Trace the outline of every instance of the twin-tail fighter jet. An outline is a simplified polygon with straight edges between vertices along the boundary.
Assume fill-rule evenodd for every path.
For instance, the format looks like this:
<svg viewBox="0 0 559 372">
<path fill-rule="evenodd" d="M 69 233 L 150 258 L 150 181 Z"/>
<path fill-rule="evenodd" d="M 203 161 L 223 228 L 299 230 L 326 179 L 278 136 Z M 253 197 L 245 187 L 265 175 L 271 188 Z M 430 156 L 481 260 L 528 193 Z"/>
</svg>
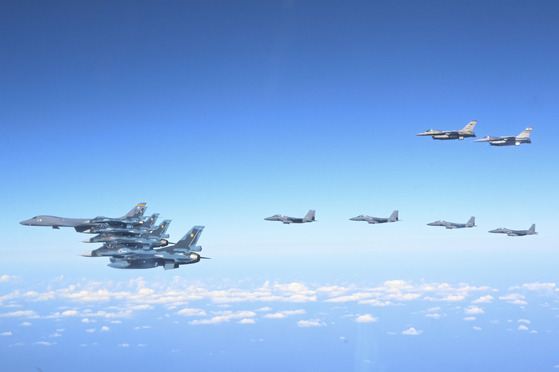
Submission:
<svg viewBox="0 0 559 372">
<path fill-rule="evenodd" d="M 447 229 L 468 228 L 475 227 L 475 217 L 471 217 L 469 221 L 466 223 L 455 223 L 442 220 L 437 221 L 430 223 L 426 224 L 429 226 L 443 226 Z"/>
<path fill-rule="evenodd" d="M 109 225 L 113 224 L 124 225 L 131 223 L 143 223 L 141 219 L 146 209 L 146 203 L 139 203 L 129 212 L 125 215 L 119 218 L 109 218 L 101 216 L 90 219 L 68 218 L 45 215 L 36 216 L 27 220 L 21 221 L 20 224 L 30 226 L 48 226 L 54 229 L 59 229 L 59 227 L 74 227 L 77 232 L 84 232 L 87 230 L 104 224 Z"/>
<path fill-rule="evenodd" d="M 537 233 L 535 230 L 535 224 L 534 224 L 527 230 L 513 230 L 506 228 L 500 228 L 488 231 L 491 233 L 501 233 L 506 234 L 509 236 L 520 236 L 533 235 L 537 235 Z"/>
<path fill-rule="evenodd" d="M 510 146 L 514 145 L 518 146 L 521 144 L 526 143 L 530 144 L 531 142 L 529 137 L 533 127 L 528 127 L 522 132 L 516 136 L 511 136 L 497 137 L 489 136 L 473 141 L 476 142 L 489 142 L 490 145 L 495 146 Z"/>
<path fill-rule="evenodd" d="M 462 140 L 467 137 L 476 137 L 475 133 L 473 132 L 474 128 L 477 123 L 477 119 L 467 124 L 464 128 L 460 130 L 448 131 L 443 131 L 432 129 L 427 130 L 426 132 L 418 133 L 417 136 L 432 136 L 432 139 L 437 140 L 452 140 L 457 139 Z"/>
<path fill-rule="evenodd" d="M 373 217 L 366 215 L 360 215 L 356 217 L 350 218 L 351 221 L 365 221 L 369 223 L 370 224 L 374 224 L 391 222 L 395 222 L 399 221 L 398 216 L 398 210 L 395 210 L 391 215 L 391 216 L 387 218 Z"/>
<path fill-rule="evenodd" d="M 153 249 L 129 247 L 124 247 L 114 248 L 109 245 L 83 254 L 84 257 L 110 257 L 110 262 L 108 266 L 121 269 L 142 269 L 153 268 L 161 266 L 166 270 L 173 269 L 177 269 L 180 265 L 197 263 L 202 259 L 208 259 L 208 257 L 202 257 L 196 252 L 201 252 L 202 247 L 196 244 L 205 226 L 194 226 L 185 236 L 174 245 L 162 248 Z"/>
<path fill-rule="evenodd" d="M 291 217 L 280 214 L 274 215 L 270 217 L 264 218 L 264 220 L 271 221 L 280 221 L 284 224 L 297 223 L 315 222 L 315 210 L 309 210 L 305 217 L 301 218 Z"/>
</svg>

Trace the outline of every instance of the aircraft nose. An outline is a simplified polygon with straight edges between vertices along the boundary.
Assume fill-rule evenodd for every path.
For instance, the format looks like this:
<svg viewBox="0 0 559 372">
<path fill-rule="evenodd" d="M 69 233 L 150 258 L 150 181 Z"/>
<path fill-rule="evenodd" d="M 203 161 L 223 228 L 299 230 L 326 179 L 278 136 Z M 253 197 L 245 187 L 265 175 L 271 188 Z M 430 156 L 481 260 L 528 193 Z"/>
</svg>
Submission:
<svg viewBox="0 0 559 372">
<path fill-rule="evenodd" d="M 426 224 L 429 226 L 436 226 L 436 223 L 434 222 Z"/>
<path fill-rule="evenodd" d="M 27 219 L 29 220 L 24 220 L 19 223 L 22 225 L 30 225 L 30 221 L 32 220 Z"/>
</svg>

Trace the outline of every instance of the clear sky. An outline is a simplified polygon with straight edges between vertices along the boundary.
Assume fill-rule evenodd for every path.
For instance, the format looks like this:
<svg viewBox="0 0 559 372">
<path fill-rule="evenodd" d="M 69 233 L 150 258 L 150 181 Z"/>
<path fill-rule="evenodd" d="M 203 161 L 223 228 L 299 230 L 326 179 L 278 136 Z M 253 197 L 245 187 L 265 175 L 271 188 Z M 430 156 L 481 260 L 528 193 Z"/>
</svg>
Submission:
<svg viewBox="0 0 559 372">
<path fill-rule="evenodd" d="M 559 365 L 559 354 L 549 346 L 559 342 L 557 274 L 559 121 L 559 4 L 555 1 L 395 1 L 166 1 L 75 2 L 5 1 L 0 4 L 0 156 L 2 213 L 0 217 L 0 358 L 10 371 L 75 369 L 81 359 L 92 370 L 128 364 L 141 370 L 175 370 L 189 361 L 196 370 L 376 370 L 550 370 Z M 80 242 L 87 237 L 72 230 L 21 226 L 17 222 L 41 214 L 82 218 L 123 215 L 139 202 L 147 202 L 148 211 L 173 220 L 168 233 L 175 242 L 194 224 L 207 226 L 199 241 L 210 260 L 173 270 L 114 270 L 104 260 L 78 256 L 96 246 Z M 456 130 L 477 119 L 477 137 L 515 135 L 532 126 L 531 145 L 496 147 L 472 141 L 437 141 L 414 135 L 428 129 Z M 262 220 L 276 213 L 299 217 L 316 208 L 317 223 L 290 226 Z M 348 220 L 359 214 L 387 217 L 398 208 L 402 222 L 374 226 Z M 497 227 L 527 229 L 535 222 L 540 235 L 515 238 L 486 232 Z M 440 219 L 463 223 L 475 215 L 477 228 L 454 230 L 425 226 Z"/>
</svg>

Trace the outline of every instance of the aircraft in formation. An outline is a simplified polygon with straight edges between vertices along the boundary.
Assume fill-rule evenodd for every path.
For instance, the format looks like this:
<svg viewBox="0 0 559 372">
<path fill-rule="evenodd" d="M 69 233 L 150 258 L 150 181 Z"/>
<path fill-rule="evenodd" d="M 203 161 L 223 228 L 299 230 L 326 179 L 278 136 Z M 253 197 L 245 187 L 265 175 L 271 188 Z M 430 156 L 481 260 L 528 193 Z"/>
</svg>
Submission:
<svg viewBox="0 0 559 372">
<path fill-rule="evenodd" d="M 467 124 L 463 129 L 459 130 L 447 131 L 443 131 L 434 129 L 430 129 L 424 132 L 416 134 L 418 136 L 431 136 L 435 140 L 450 140 L 457 139 L 462 140 L 467 137 L 476 137 L 475 133 L 473 132 L 474 128 L 477 123 L 477 119 Z"/>
<path fill-rule="evenodd" d="M 169 246 L 167 230 L 171 220 L 165 220 L 158 226 L 154 225 L 159 215 L 154 213 L 150 218 L 141 219 L 147 207 L 145 203 L 139 203 L 129 212 L 120 218 L 97 217 L 90 219 L 79 219 L 42 215 L 20 222 L 20 224 L 30 226 L 47 226 L 57 229 L 61 227 L 73 227 L 78 232 L 98 235 L 83 241 L 89 243 L 104 243 L 101 247 L 82 255 L 86 257 L 111 257 L 108 266 L 115 268 L 151 268 L 162 266 L 165 270 L 178 268 L 180 265 L 196 263 L 208 257 L 199 256 L 202 246 L 195 246 L 205 226 L 195 226 L 177 243 Z"/>
<path fill-rule="evenodd" d="M 513 230 L 506 228 L 500 228 L 488 231 L 491 233 L 501 233 L 506 234 L 509 236 L 520 236 L 533 235 L 537 235 L 537 233 L 535 230 L 535 224 L 534 224 L 527 230 Z"/>
<path fill-rule="evenodd" d="M 369 223 L 370 224 L 385 223 L 390 222 L 395 222 L 399 221 L 398 216 L 398 210 L 395 210 L 391 215 L 390 217 L 386 218 L 377 217 L 373 217 L 366 215 L 360 215 L 356 217 L 350 218 L 351 221 L 365 221 Z"/>
<path fill-rule="evenodd" d="M 506 146 L 515 145 L 517 146 L 523 143 L 532 143 L 529 137 L 533 127 L 528 127 L 522 132 L 516 136 L 512 136 L 496 137 L 488 136 L 478 140 L 474 140 L 474 142 L 489 142 L 490 145 L 495 146 Z"/>
<path fill-rule="evenodd" d="M 314 222 L 315 220 L 315 210 L 309 210 L 305 217 L 301 218 L 292 217 L 286 216 L 282 214 L 277 214 L 270 217 L 264 218 L 264 220 L 271 221 L 280 221 L 284 224 L 297 223 L 301 223 Z"/>
<path fill-rule="evenodd" d="M 468 228 L 475 227 L 475 217 L 471 217 L 467 223 L 457 223 L 440 220 L 430 223 L 426 224 L 429 226 L 442 226 L 446 228 L 447 229 Z"/>
</svg>

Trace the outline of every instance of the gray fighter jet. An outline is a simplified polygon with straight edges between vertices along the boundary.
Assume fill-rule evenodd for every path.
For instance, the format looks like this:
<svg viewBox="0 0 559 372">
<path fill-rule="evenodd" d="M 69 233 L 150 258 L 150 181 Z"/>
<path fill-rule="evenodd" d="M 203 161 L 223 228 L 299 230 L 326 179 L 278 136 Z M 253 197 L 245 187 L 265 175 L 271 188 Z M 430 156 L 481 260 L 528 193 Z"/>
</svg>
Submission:
<svg viewBox="0 0 559 372">
<path fill-rule="evenodd" d="M 194 226 L 183 238 L 174 245 L 163 248 L 156 249 L 142 248 L 132 248 L 122 247 L 118 248 L 108 247 L 103 247 L 93 251 L 82 254 L 86 257 L 110 257 L 110 263 L 107 265 L 114 268 L 129 269 L 135 269 L 154 268 L 159 266 L 163 266 L 165 270 L 178 268 L 180 265 L 197 263 L 202 259 L 208 259 L 195 252 L 201 252 L 202 246 L 195 246 L 205 226 Z"/>
<path fill-rule="evenodd" d="M 297 223 L 315 222 L 315 210 L 309 210 L 309 211 L 304 218 L 298 218 L 286 216 L 282 214 L 273 215 L 273 216 L 265 218 L 264 220 L 271 221 L 280 221 L 284 224 Z"/>
<path fill-rule="evenodd" d="M 532 130 L 532 127 L 528 127 L 522 132 L 516 136 L 512 136 L 496 137 L 488 136 L 481 139 L 476 140 L 473 142 L 489 142 L 490 145 L 495 146 L 509 146 L 514 145 L 518 146 L 523 143 L 531 143 L 529 136 Z"/>
<path fill-rule="evenodd" d="M 432 129 L 427 130 L 426 132 L 418 133 L 417 136 L 431 136 L 435 140 L 450 140 L 457 139 L 462 140 L 467 137 L 476 137 L 475 133 L 473 132 L 474 128 L 477 123 L 477 119 L 467 124 L 464 128 L 460 130 L 450 131 L 443 131 Z"/>
<path fill-rule="evenodd" d="M 370 224 L 385 223 L 390 222 L 395 222 L 399 221 L 398 216 L 398 210 L 395 210 L 391 215 L 390 217 L 386 218 L 373 217 L 366 215 L 360 215 L 356 217 L 350 218 L 351 221 L 365 221 L 369 223 Z"/>
<path fill-rule="evenodd" d="M 82 232 L 94 226 L 97 226 L 104 223 L 118 222 L 122 224 L 128 222 L 135 222 L 140 221 L 141 216 L 143 215 L 146 209 L 146 203 L 139 203 L 129 212 L 125 215 L 119 218 L 114 218 L 98 217 L 91 219 L 85 219 L 67 218 L 45 215 L 36 216 L 27 220 L 21 221 L 19 224 L 31 226 L 48 226 L 57 229 L 60 227 L 74 227 L 77 232 Z"/>
<path fill-rule="evenodd" d="M 465 224 L 461 223 L 456 223 L 445 221 L 441 221 L 441 220 L 426 224 L 432 226 L 443 226 L 447 229 L 468 228 L 475 227 L 475 217 L 471 217 L 469 221 Z"/>
<path fill-rule="evenodd" d="M 509 236 L 518 236 L 533 235 L 537 235 L 537 233 L 535 230 L 535 224 L 534 224 L 527 230 L 513 230 L 505 228 L 500 228 L 488 231 L 491 233 L 501 233 L 506 234 Z"/>
</svg>

